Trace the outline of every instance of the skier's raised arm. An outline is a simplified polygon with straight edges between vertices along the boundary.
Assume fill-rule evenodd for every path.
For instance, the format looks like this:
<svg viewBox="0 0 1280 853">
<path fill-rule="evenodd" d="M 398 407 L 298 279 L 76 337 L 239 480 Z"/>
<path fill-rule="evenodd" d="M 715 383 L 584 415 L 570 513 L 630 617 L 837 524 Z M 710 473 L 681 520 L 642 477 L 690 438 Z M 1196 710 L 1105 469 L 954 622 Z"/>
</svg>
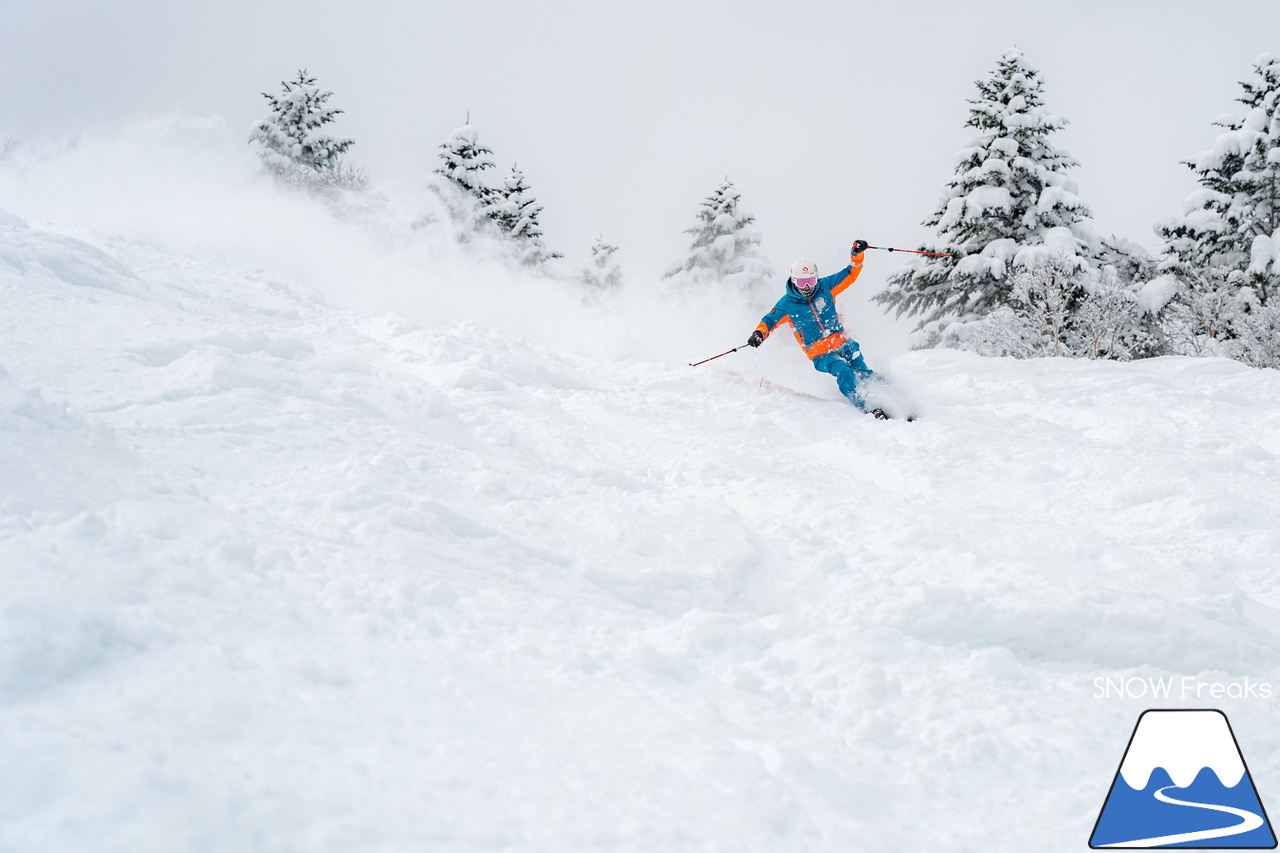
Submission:
<svg viewBox="0 0 1280 853">
<path fill-rule="evenodd" d="M 832 294 L 837 296 L 854 283 L 861 273 L 865 252 L 869 246 L 867 241 L 859 239 L 855 241 L 850 251 L 850 264 L 834 276 L 839 279 L 830 285 Z"/>
</svg>

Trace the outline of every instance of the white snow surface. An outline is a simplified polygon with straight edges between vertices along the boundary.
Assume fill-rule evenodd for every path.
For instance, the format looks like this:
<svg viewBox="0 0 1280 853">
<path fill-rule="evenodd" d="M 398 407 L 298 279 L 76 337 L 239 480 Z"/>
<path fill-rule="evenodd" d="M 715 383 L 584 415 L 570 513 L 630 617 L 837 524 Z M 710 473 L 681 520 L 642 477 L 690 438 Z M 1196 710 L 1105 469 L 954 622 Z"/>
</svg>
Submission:
<svg viewBox="0 0 1280 853">
<path fill-rule="evenodd" d="M 359 315 L 269 271 L 0 213 L 0 850 L 53 851 L 579 851 L 1082 850 L 1143 700 L 1095 699 L 1097 677 L 1279 680 L 1280 374 L 1214 358 L 1111 363 L 994 360 L 948 351 L 917 352 L 878 367 L 915 400 L 920 420 L 881 422 L 855 413 L 784 337 L 693 370 L 677 359 L 593 350 L 583 333 L 554 342 L 563 299 L 525 317 L 539 342 L 476 318 Z M 1228 709 L 1264 795 L 1280 788 L 1280 738 L 1271 701 L 1239 700 Z M 641 339 L 682 334 L 670 299 L 671 325 L 638 319 Z M 718 340 L 675 338 L 690 360 L 714 352 Z"/>
<path fill-rule="evenodd" d="M 1224 714 L 1215 710 L 1184 710 L 1170 711 L 1152 710 L 1141 717 L 1120 769 L 1126 783 L 1136 790 L 1146 789 L 1151 773 L 1158 767 L 1164 767 L 1176 787 L 1184 788 L 1191 785 L 1200 771 L 1205 768 L 1213 770 L 1221 783 L 1228 787 L 1236 786 L 1247 771 Z"/>
</svg>

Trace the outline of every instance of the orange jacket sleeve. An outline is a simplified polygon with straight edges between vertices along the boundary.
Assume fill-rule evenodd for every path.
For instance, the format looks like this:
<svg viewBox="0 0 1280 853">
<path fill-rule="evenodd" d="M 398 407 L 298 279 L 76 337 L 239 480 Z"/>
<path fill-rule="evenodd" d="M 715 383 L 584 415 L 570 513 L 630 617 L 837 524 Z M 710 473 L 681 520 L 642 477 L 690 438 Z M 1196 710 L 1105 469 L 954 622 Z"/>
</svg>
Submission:
<svg viewBox="0 0 1280 853">
<path fill-rule="evenodd" d="M 838 295 L 854 283 L 859 276 L 862 270 L 865 252 L 850 256 L 850 265 L 844 269 L 845 274 L 842 280 L 832 286 L 831 291 L 833 295 Z"/>
</svg>

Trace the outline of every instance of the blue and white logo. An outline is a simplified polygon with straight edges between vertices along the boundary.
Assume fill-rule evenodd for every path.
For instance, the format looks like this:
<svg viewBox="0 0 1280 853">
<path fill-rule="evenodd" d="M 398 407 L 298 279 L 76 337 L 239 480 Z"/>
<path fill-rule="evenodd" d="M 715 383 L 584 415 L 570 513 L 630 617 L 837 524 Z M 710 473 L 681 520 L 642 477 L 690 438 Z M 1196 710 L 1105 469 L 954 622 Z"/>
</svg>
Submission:
<svg viewBox="0 0 1280 853">
<path fill-rule="evenodd" d="M 1216 710 L 1148 710 L 1141 714 L 1090 839 L 1090 848 L 1197 848 L 1274 849 L 1278 844 L 1225 714 Z"/>
</svg>

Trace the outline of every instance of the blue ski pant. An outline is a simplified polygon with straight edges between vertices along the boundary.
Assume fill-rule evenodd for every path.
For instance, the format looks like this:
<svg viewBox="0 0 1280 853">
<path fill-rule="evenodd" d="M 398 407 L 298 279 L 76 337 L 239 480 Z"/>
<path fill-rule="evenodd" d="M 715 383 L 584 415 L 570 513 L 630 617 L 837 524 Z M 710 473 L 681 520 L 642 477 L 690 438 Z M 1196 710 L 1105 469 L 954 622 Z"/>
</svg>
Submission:
<svg viewBox="0 0 1280 853">
<path fill-rule="evenodd" d="M 864 409 L 864 402 L 858 390 L 859 383 L 874 376 L 873 372 L 867 365 L 856 342 L 849 341 L 846 345 L 813 359 L 813 365 L 817 370 L 833 375 L 842 394 L 858 409 Z"/>
</svg>

